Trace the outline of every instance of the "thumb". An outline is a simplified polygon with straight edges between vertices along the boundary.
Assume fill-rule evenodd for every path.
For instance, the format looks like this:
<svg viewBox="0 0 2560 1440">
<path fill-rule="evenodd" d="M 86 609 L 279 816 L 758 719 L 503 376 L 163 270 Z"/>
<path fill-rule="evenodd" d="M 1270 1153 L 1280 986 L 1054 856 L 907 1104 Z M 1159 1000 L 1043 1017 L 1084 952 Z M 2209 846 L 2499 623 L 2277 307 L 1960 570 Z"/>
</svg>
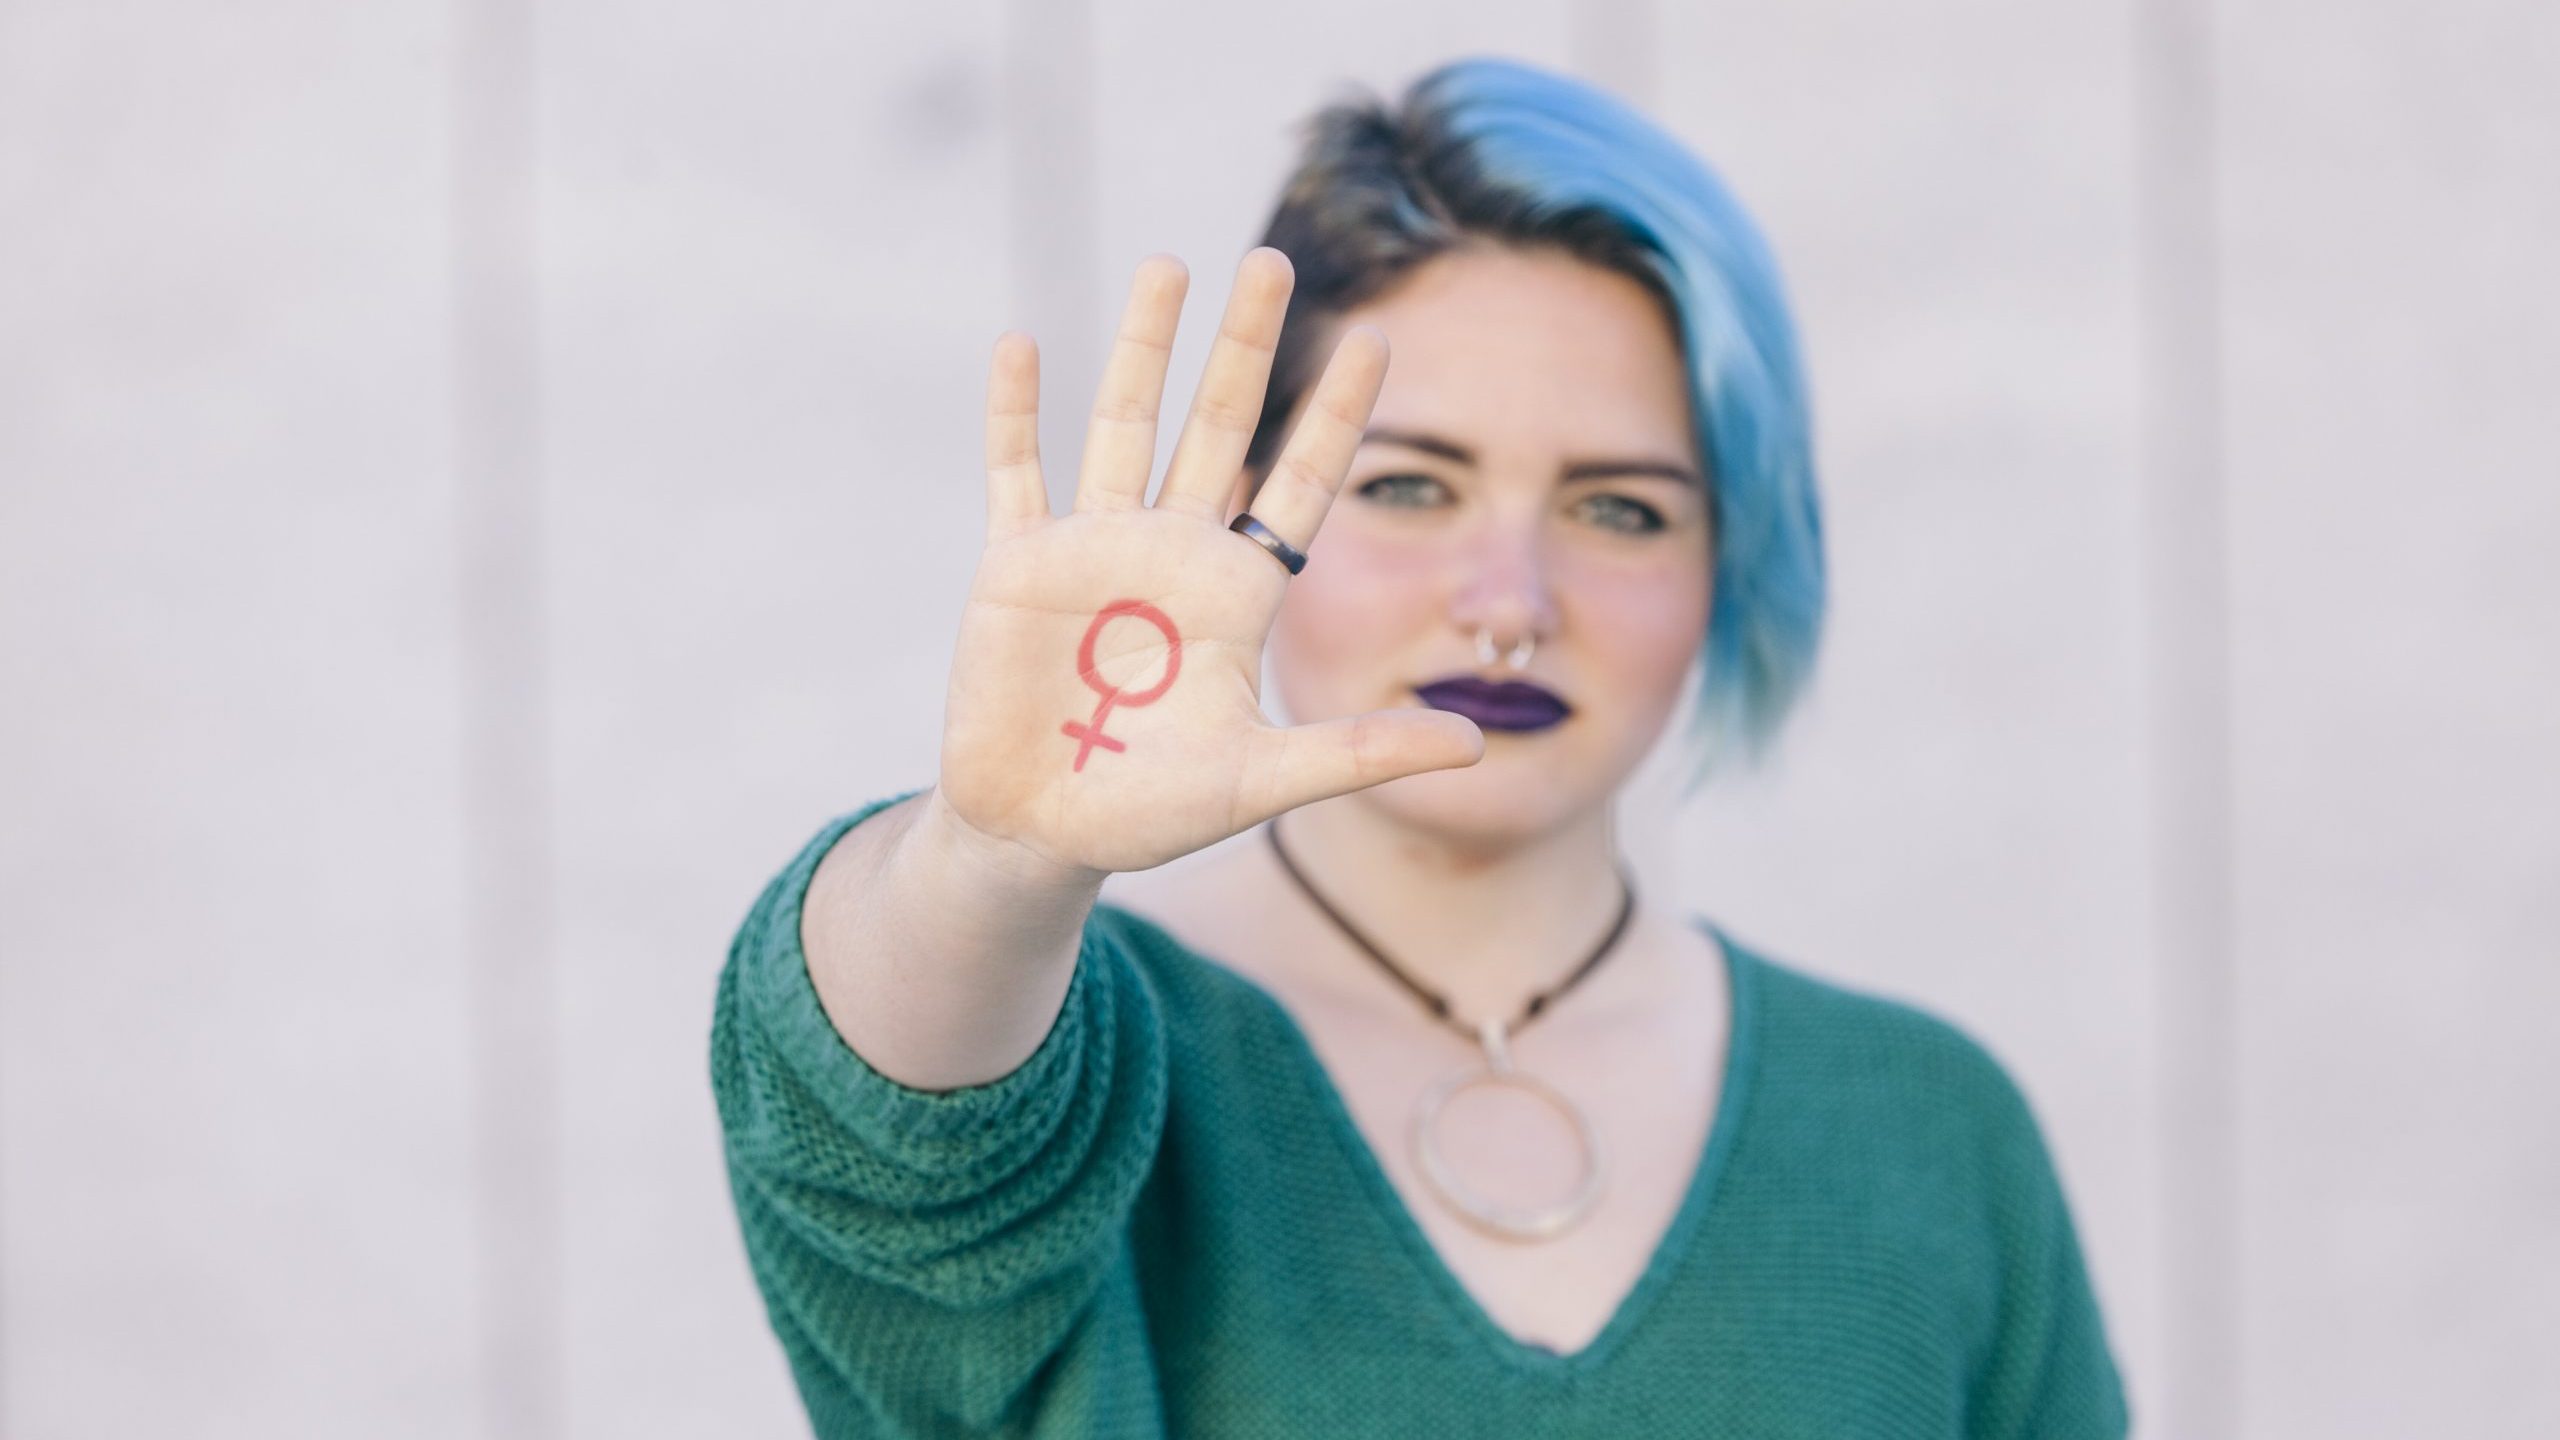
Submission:
<svg viewBox="0 0 2560 1440">
<path fill-rule="evenodd" d="M 1420 772 L 1472 765 L 1482 758 L 1486 742 L 1476 722 L 1450 712 L 1421 708 L 1376 710 L 1340 719 L 1260 730 L 1255 743 L 1259 752 L 1245 773 L 1258 778 L 1257 792 L 1241 797 L 1255 824 L 1296 807 Z"/>
</svg>

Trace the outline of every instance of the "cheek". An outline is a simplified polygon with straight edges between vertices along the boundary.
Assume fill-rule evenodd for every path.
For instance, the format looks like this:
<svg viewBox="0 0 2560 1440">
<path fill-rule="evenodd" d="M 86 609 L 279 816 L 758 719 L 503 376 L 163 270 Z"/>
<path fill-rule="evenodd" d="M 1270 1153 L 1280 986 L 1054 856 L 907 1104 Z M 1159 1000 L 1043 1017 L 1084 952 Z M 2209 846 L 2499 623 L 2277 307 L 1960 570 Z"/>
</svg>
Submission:
<svg viewBox="0 0 2560 1440">
<path fill-rule="evenodd" d="M 1275 625 L 1275 645 L 1283 665 L 1297 670 L 1297 684 L 1338 674 L 1348 679 L 1390 657 L 1404 658 L 1413 648 L 1416 629 L 1434 617 L 1429 567 L 1417 564 L 1409 549 L 1360 535 L 1350 526 L 1339 526 L 1321 532 L 1305 569 L 1291 581 Z"/>
<path fill-rule="evenodd" d="M 1704 639 L 1707 624 L 1708 578 L 1702 568 L 1644 569 L 1592 565 L 1571 576 L 1563 593 L 1574 605 L 1570 628 L 1576 635 L 1576 648 L 1632 692 L 1662 698 L 1675 695 Z"/>
</svg>

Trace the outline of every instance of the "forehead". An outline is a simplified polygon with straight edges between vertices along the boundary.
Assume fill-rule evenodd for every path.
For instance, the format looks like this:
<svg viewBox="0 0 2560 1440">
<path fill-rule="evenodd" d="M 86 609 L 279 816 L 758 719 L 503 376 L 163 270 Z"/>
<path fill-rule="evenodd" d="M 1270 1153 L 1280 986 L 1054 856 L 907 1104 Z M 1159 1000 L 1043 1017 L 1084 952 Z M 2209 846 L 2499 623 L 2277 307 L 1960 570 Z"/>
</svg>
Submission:
<svg viewBox="0 0 2560 1440">
<path fill-rule="evenodd" d="M 1456 251 L 1425 262 L 1389 292 L 1347 314 L 1342 323 L 1376 323 L 1390 341 L 1390 365 L 1372 420 L 1379 427 L 1435 430 L 1463 442 L 1544 450 L 1613 449 L 1648 443 L 1686 454 L 1693 442 L 1688 384 L 1670 319 L 1652 292 L 1630 277 L 1558 251 L 1486 247 Z"/>
</svg>

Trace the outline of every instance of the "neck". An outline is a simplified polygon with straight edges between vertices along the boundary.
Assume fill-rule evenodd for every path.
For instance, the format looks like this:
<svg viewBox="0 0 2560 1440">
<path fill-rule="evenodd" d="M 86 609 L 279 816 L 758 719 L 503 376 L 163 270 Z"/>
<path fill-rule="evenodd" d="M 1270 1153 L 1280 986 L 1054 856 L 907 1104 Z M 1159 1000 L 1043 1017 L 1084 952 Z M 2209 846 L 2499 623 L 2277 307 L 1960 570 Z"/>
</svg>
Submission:
<svg viewBox="0 0 2560 1440">
<path fill-rule="evenodd" d="M 1453 1019 L 1469 1027 L 1486 1018 L 1512 1019 L 1529 999 L 1569 978 L 1607 933 L 1623 899 L 1613 825 L 1604 808 L 1552 831 L 1496 841 L 1413 827 L 1354 794 L 1295 809 L 1278 821 L 1281 843 L 1307 883 L 1411 979 L 1449 1001 Z M 1270 868 L 1316 926 L 1336 937 L 1343 963 L 1365 972 L 1408 1005 L 1417 1003 L 1352 940 L 1303 897 L 1273 859 Z"/>
</svg>

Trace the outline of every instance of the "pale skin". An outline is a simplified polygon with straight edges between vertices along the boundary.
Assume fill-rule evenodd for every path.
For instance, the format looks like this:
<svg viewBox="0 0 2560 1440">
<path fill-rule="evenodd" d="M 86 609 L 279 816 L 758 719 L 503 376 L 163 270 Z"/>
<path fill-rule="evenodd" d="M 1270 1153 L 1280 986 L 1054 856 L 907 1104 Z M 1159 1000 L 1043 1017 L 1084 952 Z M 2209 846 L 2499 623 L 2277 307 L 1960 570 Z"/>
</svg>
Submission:
<svg viewBox="0 0 2560 1440">
<path fill-rule="evenodd" d="M 1447 1267 L 1496 1323 L 1517 1338 L 1570 1352 L 1596 1336 L 1644 1270 L 1685 1194 L 1714 1111 L 1730 1016 L 1713 942 L 1646 898 L 1611 958 L 1514 1041 L 1515 1060 L 1575 1095 L 1611 1148 L 1611 1185 L 1596 1211 L 1564 1238 L 1521 1244 L 1472 1230 L 1427 1190 L 1408 1152 L 1411 1106 L 1430 1081 L 1479 1057 L 1336 931 L 1281 872 L 1260 837 L 1173 865 L 1272 818 L 1313 884 L 1463 1019 L 1504 1016 L 1570 971 L 1606 930 L 1619 902 L 1610 802 L 1674 711 L 1707 622 L 1709 520 L 1678 346 L 1655 300 L 1631 280 L 1560 254 L 1482 247 L 1439 257 L 1328 329 L 1335 345 L 1251 511 L 1311 557 L 1298 577 L 1225 525 L 1250 493 L 1243 460 L 1293 276 L 1277 250 L 1247 255 L 1160 491 L 1148 500 L 1159 399 L 1188 273 L 1168 255 L 1141 262 L 1095 403 L 1071 511 L 1050 514 L 1036 454 L 1037 360 L 1027 336 L 999 340 L 989 380 L 987 540 L 955 653 L 938 785 L 849 835 L 822 864 L 803 923 L 814 983 L 846 1042 L 893 1079 L 934 1090 L 1001 1077 L 1037 1048 L 1064 997 L 1084 919 L 1102 890 L 1267 991 L 1305 1032 L 1382 1166 Z M 1572 1136 L 1535 1102 L 1474 1090 L 1446 1115 L 1443 1148 L 1481 1195 L 1514 1204 L 1553 1204 L 1576 1171 Z M 1529 736 L 1492 732 L 1423 704 L 1410 687 L 1458 673 L 1537 680 L 1575 707 L 1565 724 Z M 1536 642 L 1525 671 L 1476 659 L 1477 628 Z M 1265 646 L 1294 727 L 1271 724 L 1258 695 Z M 1111 687 L 1139 702 L 1095 711 Z"/>
</svg>

